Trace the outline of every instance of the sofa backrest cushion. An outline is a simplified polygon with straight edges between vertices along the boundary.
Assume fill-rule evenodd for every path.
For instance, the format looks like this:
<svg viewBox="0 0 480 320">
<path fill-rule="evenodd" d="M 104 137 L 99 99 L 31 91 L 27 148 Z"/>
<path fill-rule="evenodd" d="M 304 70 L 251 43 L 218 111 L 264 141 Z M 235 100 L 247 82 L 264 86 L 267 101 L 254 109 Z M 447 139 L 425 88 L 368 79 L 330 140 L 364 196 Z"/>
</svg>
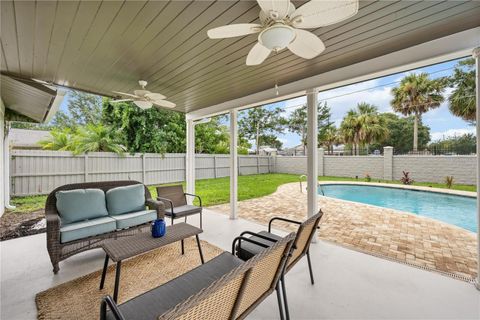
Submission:
<svg viewBox="0 0 480 320">
<path fill-rule="evenodd" d="M 108 212 L 111 215 L 118 215 L 133 212 L 145 210 L 145 188 L 143 184 L 136 184 L 136 185 L 117 187 L 118 188 L 109 189 L 106 193 L 106 200 Z"/>
<path fill-rule="evenodd" d="M 105 201 L 105 193 L 100 189 L 73 189 L 75 190 L 61 191 L 56 192 L 56 206 L 63 224 L 75 222 L 107 216 L 108 214 Z"/>
</svg>

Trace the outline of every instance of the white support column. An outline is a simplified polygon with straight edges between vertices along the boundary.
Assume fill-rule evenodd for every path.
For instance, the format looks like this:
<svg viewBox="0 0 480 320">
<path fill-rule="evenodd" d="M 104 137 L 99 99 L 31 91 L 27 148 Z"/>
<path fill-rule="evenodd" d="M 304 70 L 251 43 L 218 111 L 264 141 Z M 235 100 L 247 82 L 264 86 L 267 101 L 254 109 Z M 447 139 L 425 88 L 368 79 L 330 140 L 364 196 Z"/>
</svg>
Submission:
<svg viewBox="0 0 480 320">
<path fill-rule="evenodd" d="M 318 212 L 318 194 L 317 190 L 318 184 L 318 155 L 317 151 L 318 139 L 317 135 L 318 129 L 318 100 L 317 96 L 318 92 L 316 88 L 307 90 L 307 184 L 308 188 L 307 192 L 308 210 L 307 215 L 310 217 Z"/>
<path fill-rule="evenodd" d="M 4 207 L 11 210 L 16 208 L 12 204 L 11 206 L 10 201 L 11 174 L 10 169 L 10 141 L 9 137 L 10 131 L 10 122 L 6 122 L 5 127 L 6 125 L 6 131 L 3 143 L 4 143 L 4 155 L 3 153 L 4 158 L 3 160 L 4 166 L 3 171 L 4 169 L 4 181 L 1 181 L 0 183 L 4 183 Z"/>
<path fill-rule="evenodd" d="M 186 129 L 186 192 L 188 193 L 195 194 L 195 125 L 193 120 L 188 119 Z M 186 197 L 192 202 L 192 197 Z"/>
<path fill-rule="evenodd" d="M 477 244 L 478 248 L 477 265 L 477 273 L 476 286 L 479 291 L 480 289 L 480 155 L 479 157 L 480 149 L 480 47 L 473 50 L 473 56 L 476 61 L 475 66 L 476 64 L 476 140 L 477 168 L 477 219 Z"/>
<path fill-rule="evenodd" d="M 230 113 L 230 219 L 236 219 L 237 217 L 238 186 L 238 156 L 237 152 L 238 140 L 237 112 L 238 110 L 231 110 Z"/>
</svg>

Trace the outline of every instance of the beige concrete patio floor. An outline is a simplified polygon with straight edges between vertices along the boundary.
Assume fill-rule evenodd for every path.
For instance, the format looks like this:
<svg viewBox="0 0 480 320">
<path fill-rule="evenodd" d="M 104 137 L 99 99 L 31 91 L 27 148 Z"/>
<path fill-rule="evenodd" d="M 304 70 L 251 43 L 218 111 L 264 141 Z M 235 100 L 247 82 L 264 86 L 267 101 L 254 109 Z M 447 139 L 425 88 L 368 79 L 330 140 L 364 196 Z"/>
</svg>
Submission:
<svg viewBox="0 0 480 320">
<path fill-rule="evenodd" d="M 476 252 L 476 235 L 464 229 L 431 219 L 400 211 L 324 197 L 319 198 L 319 206 L 324 212 L 319 233 L 319 238 L 367 253 L 443 273 L 447 273 L 465 280 L 472 279 L 476 276 L 477 261 Z M 242 201 L 238 205 L 240 218 L 255 221 L 266 226 L 269 220 L 275 215 L 298 220 L 304 219 L 307 208 L 307 196 L 305 192 L 300 192 L 299 183 L 289 183 L 279 187 L 275 193 L 265 197 Z M 211 206 L 210 209 L 227 214 L 229 210 L 229 204 Z M 285 230 L 294 230 L 294 227 L 284 224 L 276 223 L 276 227 Z"/>
</svg>

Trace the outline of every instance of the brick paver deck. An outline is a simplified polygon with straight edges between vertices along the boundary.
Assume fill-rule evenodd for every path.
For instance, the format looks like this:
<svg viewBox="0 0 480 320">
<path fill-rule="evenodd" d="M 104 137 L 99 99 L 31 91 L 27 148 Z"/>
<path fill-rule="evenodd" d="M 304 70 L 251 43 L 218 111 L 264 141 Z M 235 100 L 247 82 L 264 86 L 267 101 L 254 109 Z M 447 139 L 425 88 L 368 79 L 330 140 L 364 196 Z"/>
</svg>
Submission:
<svg viewBox="0 0 480 320">
<path fill-rule="evenodd" d="M 364 252 L 425 268 L 430 270 L 453 274 L 462 278 L 472 279 L 476 276 L 477 264 L 476 250 L 477 246 L 475 233 L 435 220 L 400 211 L 324 197 L 320 197 L 319 206 L 324 212 L 319 233 L 319 238 Z M 291 183 L 280 186 L 276 192 L 268 196 L 239 202 L 239 217 L 266 225 L 270 218 L 278 216 L 300 220 L 304 219 L 307 208 L 307 196 L 305 192 L 300 192 L 298 183 Z M 211 209 L 225 213 L 229 213 L 229 204 L 212 206 Z M 290 231 L 295 229 L 285 224 L 276 224 L 278 228 Z"/>
</svg>

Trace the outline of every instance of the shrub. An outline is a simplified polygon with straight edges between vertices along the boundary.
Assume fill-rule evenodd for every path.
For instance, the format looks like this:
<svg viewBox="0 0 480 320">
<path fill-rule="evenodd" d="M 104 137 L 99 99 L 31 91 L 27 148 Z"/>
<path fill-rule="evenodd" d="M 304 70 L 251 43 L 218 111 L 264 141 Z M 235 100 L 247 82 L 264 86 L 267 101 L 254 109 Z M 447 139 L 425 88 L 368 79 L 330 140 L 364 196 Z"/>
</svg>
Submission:
<svg viewBox="0 0 480 320">
<path fill-rule="evenodd" d="M 365 181 L 367 182 L 371 182 L 371 177 L 367 172 L 365 175 Z"/>
<path fill-rule="evenodd" d="M 449 187 L 449 189 L 453 186 L 454 182 L 454 177 L 452 176 L 446 176 L 445 179 L 445 183 L 448 189 Z"/>
<path fill-rule="evenodd" d="M 399 180 L 405 185 L 409 185 L 413 184 L 414 180 L 410 178 L 410 173 L 405 171 L 402 171 L 403 177 Z"/>
</svg>

